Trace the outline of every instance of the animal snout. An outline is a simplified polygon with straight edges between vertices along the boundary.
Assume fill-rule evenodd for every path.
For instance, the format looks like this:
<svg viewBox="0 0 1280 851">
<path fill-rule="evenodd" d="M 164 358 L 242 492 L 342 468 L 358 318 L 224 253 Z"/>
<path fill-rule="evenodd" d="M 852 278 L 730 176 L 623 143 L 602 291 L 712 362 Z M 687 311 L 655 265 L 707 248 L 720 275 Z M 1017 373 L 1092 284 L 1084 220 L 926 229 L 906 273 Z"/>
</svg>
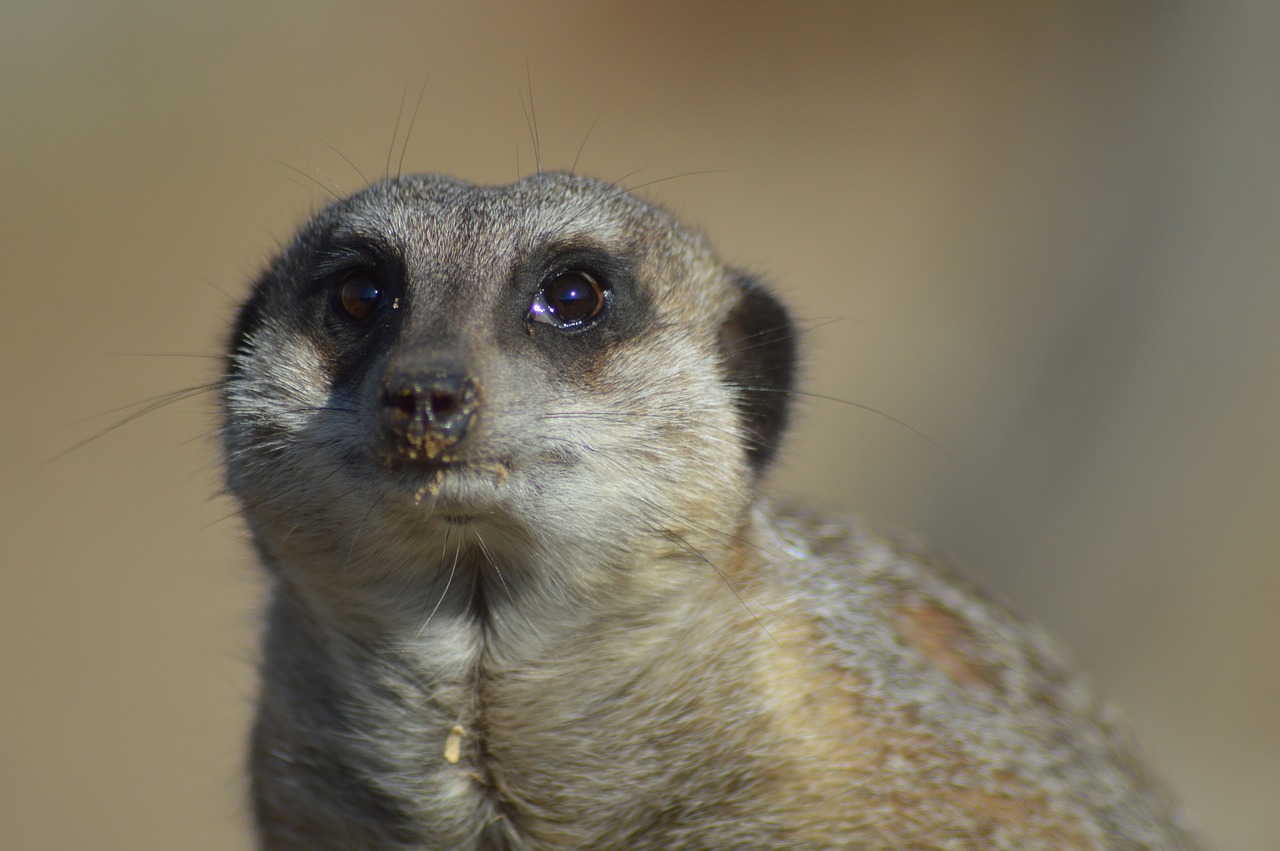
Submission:
<svg viewBox="0 0 1280 851">
<path fill-rule="evenodd" d="M 476 421 L 479 405 L 479 390 L 476 380 L 454 370 L 422 373 L 393 373 L 384 380 L 382 391 L 382 414 L 394 453 L 405 461 L 436 460 L 444 451 L 463 441 Z"/>
</svg>

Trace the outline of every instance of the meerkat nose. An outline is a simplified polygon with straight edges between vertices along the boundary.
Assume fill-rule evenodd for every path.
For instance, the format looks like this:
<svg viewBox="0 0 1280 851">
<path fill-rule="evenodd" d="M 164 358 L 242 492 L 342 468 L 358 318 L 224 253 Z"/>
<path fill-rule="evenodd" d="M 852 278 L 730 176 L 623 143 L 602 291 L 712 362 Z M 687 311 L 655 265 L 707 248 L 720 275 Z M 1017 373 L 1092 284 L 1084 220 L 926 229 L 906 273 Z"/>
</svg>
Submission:
<svg viewBox="0 0 1280 851">
<path fill-rule="evenodd" d="M 462 441 L 474 424 L 479 410 L 479 392 L 476 380 L 458 371 L 434 371 L 430 372 L 393 372 L 384 379 L 382 395 L 382 417 L 395 454 L 403 461 L 433 460 L 446 450 Z"/>
</svg>

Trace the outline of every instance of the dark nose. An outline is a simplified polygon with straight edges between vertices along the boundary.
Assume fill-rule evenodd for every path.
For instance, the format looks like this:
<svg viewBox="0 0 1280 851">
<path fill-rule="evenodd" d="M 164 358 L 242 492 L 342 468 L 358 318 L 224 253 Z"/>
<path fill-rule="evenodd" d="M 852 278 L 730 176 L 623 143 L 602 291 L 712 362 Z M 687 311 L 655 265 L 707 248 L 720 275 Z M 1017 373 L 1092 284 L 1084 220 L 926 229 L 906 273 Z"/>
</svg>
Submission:
<svg viewBox="0 0 1280 851">
<path fill-rule="evenodd" d="M 479 405 L 477 385 L 473 379 L 457 373 L 437 372 L 421 374 L 392 374 L 384 380 L 382 393 L 383 415 L 394 452 L 402 459 L 409 461 L 434 460 L 446 450 L 462 441 L 475 422 Z"/>
</svg>

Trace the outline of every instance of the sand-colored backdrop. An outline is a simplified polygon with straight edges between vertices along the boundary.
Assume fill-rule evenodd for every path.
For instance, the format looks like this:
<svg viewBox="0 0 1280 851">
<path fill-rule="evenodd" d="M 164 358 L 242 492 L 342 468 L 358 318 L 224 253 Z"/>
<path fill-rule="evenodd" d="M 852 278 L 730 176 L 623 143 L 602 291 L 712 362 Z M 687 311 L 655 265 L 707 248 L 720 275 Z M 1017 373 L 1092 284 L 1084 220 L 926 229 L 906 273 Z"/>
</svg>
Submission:
<svg viewBox="0 0 1280 851">
<path fill-rule="evenodd" d="M 945 454 L 888 419 L 820 398 L 808 398 L 774 485 L 920 532 L 1003 597 L 1060 632 L 1125 711 L 1219 849 L 1280 848 L 1280 63 L 1280 7 L 1273 3 L 746 4 L 742 3 L 164 3 L 18 2 L 0 10 L 0 324 L 0 847 L 7 849 L 247 849 L 240 758 L 253 692 L 252 662 L 260 584 L 238 520 L 219 490 L 214 401 L 209 393 L 153 411 L 55 460 L 50 458 L 138 408 L 120 407 L 210 381 L 231 314 L 250 277 L 333 182 L 347 191 L 397 165 L 405 132 L 393 137 L 402 98 L 426 86 L 403 166 L 504 183 L 535 167 L 522 102 L 535 104 L 542 164 L 621 180 L 708 230 L 725 256 L 776 281 L 808 328 L 807 389 L 880 409 L 929 435 Z"/>
</svg>

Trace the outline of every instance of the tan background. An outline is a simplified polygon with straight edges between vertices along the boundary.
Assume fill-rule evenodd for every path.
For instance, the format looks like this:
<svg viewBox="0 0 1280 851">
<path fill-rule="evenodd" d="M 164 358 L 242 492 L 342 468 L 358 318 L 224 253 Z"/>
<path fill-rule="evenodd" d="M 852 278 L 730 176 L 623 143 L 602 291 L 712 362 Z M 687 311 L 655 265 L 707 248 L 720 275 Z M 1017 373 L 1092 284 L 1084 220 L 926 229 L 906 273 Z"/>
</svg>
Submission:
<svg viewBox="0 0 1280 851">
<path fill-rule="evenodd" d="M 240 750 L 253 693 L 251 666 L 260 587 L 241 527 L 219 487 L 213 398 L 207 394 L 154 411 L 55 460 L 50 458 L 124 416 L 112 409 L 213 379 L 228 320 L 251 275 L 333 181 L 347 191 L 382 171 L 401 149 L 393 134 L 403 92 L 426 87 L 404 166 L 505 183 L 534 165 L 521 100 L 534 100 L 544 167 L 569 167 L 633 185 L 698 171 L 641 190 L 709 231 L 726 257 L 768 275 L 791 300 L 808 330 L 808 390 L 881 409 L 929 435 L 945 454 L 885 418 L 820 398 L 807 398 L 776 486 L 921 532 L 999 594 L 1060 632 L 1131 719 L 1220 849 L 1280 848 L 1280 391 L 1280 51 L 1280 5 L 1262 4 L 791 4 L 261 3 L 65 2 L 5 4 L 0 14 L 0 236 L 5 273 L 1 346 L 0 847 L 7 849 L 231 849 L 248 847 Z"/>
</svg>

